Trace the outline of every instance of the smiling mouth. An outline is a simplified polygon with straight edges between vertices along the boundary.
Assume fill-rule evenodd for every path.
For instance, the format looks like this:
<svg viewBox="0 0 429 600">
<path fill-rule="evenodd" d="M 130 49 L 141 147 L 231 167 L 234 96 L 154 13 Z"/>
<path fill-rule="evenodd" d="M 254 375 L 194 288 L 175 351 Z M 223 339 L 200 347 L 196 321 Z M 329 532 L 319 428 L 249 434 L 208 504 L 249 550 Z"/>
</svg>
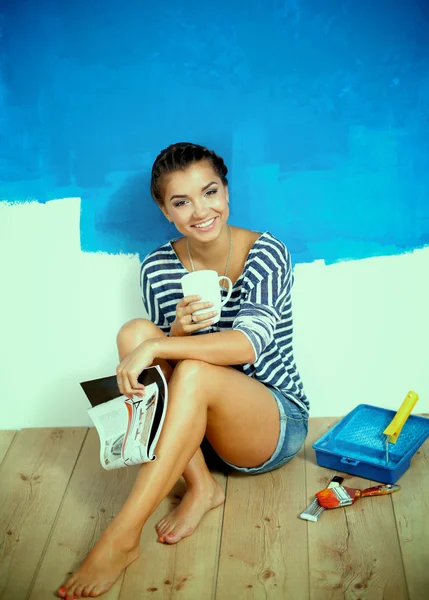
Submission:
<svg viewBox="0 0 429 600">
<path fill-rule="evenodd" d="M 215 217 L 205 222 L 206 223 L 196 225 L 192 225 L 192 227 L 194 227 L 198 229 L 204 229 L 213 225 L 217 217 Z"/>
</svg>

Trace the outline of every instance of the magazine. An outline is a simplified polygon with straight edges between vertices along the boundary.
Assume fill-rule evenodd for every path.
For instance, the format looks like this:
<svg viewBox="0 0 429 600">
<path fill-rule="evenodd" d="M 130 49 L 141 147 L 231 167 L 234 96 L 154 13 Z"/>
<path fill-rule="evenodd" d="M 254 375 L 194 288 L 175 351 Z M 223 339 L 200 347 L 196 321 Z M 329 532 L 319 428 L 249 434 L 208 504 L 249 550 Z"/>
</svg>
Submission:
<svg viewBox="0 0 429 600">
<path fill-rule="evenodd" d="M 141 398 L 135 395 L 131 400 L 119 392 L 116 375 L 84 382 L 80 384 L 93 407 L 87 410 L 97 430 L 100 440 L 100 461 L 104 469 L 109 470 L 156 460 L 155 451 L 165 417 L 168 399 L 168 386 L 160 366 L 156 365 L 144 369 L 138 378 L 139 383 L 145 385 L 145 395 Z"/>
</svg>

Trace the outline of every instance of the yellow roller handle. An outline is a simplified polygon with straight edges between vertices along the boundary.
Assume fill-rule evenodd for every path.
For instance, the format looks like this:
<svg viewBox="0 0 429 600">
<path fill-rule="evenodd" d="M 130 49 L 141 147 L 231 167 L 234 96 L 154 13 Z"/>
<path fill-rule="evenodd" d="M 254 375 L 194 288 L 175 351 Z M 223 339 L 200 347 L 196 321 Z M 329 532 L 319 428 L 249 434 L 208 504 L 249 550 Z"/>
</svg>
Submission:
<svg viewBox="0 0 429 600">
<path fill-rule="evenodd" d="M 417 402 L 419 398 L 418 394 L 410 390 L 407 395 L 392 421 L 391 422 L 384 431 L 383 433 L 387 435 L 389 443 L 396 444 L 398 438 L 405 423 L 413 408 Z"/>
</svg>

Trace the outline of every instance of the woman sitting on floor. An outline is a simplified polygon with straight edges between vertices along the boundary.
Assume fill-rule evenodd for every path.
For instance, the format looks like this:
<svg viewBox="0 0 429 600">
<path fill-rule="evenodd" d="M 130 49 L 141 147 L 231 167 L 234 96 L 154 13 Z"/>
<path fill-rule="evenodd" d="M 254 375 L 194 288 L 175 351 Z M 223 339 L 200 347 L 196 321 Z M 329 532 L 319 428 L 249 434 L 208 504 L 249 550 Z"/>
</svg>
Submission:
<svg viewBox="0 0 429 600">
<path fill-rule="evenodd" d="M 293 358 L 291 292 L 293 277 L 290 256 L 285 244 L 267 231 L 262 233 L 228 225 L 229 199 L 226 166 L 221 158 L 202 146 L 180 142 L 162 151 L 153 165 L 151 187 L 152 196 L 165 216 L 183 236 L 166 243 L 147 255 L 141 266 L 142 298 L 150 320 L 138 318 L 126 323 L 118 332 L 117 343 L 121 363 L 117 368 L 118 387 L 126 397 L 143 396 L 143 387 L 136 379 L 143 369 L 153 364 L 160 365 L 168 382 L 168 409 L 156 450 L 157 461 L 142 464 L 129 497 L 82 564 L 58 593 L 63 598 L 99 596 L 110 588 L 124 569 L 138 557 L 141 532 L 145 523 L 183 474 L 188 488 L 179 506 L 157 524 L 157 531 L 160 542 L 173 544 L 192 533 L 205 513 L 224 502 L 224 491 L 208 470 L 200 445 L 205 438 L 225 465 L 247 474 L 259 474 L 278 468 L 290 461 L 300 450 L 307 434 L 309 405 Z M 193 313 L 208 306 L 193 296 L 182 297 L 180 280 L 188 271 L 212 269 L 220 275 L 228 275 L 234 285 L 232 295 L 223 308 L 219 322 L 215 325 L 204 315 Z"/>
</svg>

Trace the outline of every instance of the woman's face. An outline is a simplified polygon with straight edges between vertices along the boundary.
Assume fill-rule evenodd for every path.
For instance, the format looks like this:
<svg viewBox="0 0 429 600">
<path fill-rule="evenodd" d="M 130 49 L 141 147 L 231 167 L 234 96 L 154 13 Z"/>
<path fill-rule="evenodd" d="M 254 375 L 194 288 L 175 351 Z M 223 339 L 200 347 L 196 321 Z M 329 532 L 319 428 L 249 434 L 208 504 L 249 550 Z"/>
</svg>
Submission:
<svg viewBox="0 0 429 600">
<path fill-rule="evenodd" d="M 229 217 L 228 194 L 228 188 L 224 186 L 221 180 L 207 161 L 203 161 L 192 165 L 184 171 L 179 171 L 169 174 L 164 181 L 164 206 L 162 210 L 166 217 L 173 222 L 180 233 L 187 237 L 193 237 L 203 242 L 216 238 Z M 208 227 L 199 228 L 195 225 L 203 224 L 210 222 Z"/>
</svg>

